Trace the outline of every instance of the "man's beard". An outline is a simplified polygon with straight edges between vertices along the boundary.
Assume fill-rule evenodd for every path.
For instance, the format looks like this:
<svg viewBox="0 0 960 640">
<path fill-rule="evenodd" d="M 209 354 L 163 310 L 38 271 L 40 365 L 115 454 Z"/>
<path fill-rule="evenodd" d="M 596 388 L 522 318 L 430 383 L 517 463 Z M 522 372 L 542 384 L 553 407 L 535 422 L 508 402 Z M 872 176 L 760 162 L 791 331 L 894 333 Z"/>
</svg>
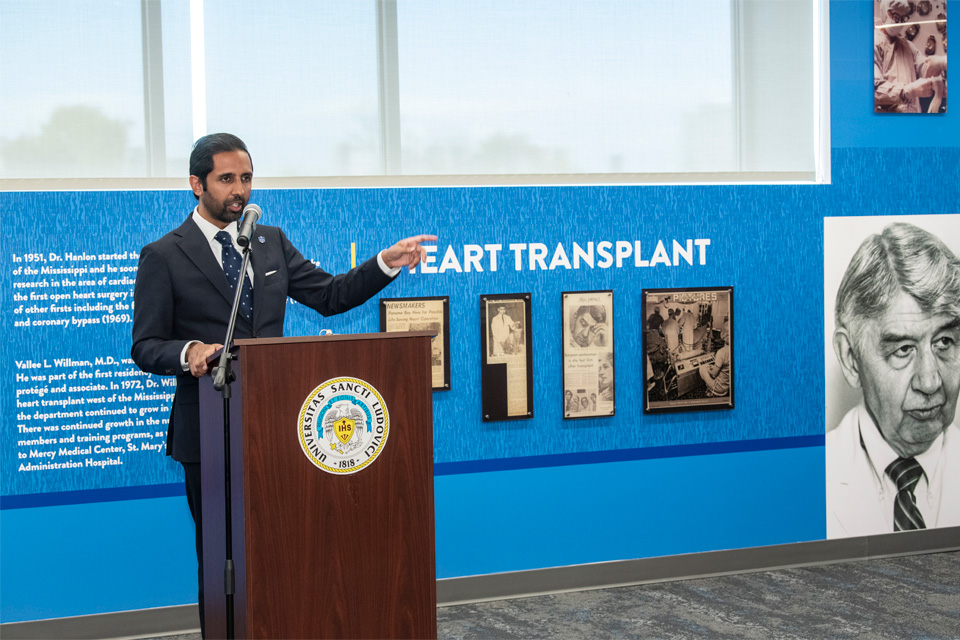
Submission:
<svg viewBox="0 0 960 640">
<path fill-rule="evenodd" d="M 237 198 L 222 202 L 215 203 L 215 206 L 207 206 L 208 212 L 217 220 L 223 223 L 228 224 L 233 223 L 240 219 L 243 213 L 243 210 L 247 203 L 242 199 Z M 230 206 L 239 202 L 241 206 L 238 212 L 234 212 L 229 209 Z"/>
</svg>

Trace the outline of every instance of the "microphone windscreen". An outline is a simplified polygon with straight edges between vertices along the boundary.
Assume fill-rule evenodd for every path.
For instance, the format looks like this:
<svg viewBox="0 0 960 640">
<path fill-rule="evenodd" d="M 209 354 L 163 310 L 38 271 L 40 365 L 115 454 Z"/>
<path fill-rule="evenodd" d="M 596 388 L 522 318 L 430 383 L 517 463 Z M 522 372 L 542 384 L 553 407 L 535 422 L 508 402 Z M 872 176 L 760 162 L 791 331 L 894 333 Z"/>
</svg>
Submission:
<svg viewBox="0 0 960 640">
<path fill-rule="evenodd" d="M 243 211 L 243 216 L 245 217 L 249 214 L 253 214 L 252 223 L 256 223 L 262 215 L 262 212 L 259 206 L 251 203 L 246 206 Z"/>
</svg>

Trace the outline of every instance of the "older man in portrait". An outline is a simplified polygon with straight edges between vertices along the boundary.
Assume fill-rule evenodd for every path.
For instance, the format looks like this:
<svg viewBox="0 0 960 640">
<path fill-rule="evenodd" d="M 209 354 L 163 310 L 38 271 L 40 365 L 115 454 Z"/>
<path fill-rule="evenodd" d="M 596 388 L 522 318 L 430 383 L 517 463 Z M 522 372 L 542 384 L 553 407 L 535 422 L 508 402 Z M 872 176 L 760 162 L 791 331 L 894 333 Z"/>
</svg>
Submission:
<svg viewBox="0 0 960 640">
<path fill-rule="evenodd" d="M 863 401 L 848 412 L 837 427 L 826 435 L 827 538 L 870 535 L 897 531 L 960 525 L 960 427 L 955 423 L 960 377 L 960 260 L 935 236 L 911 224 L 895 223 L 865 240 L 851 260 L 838 290 L 833 345 L 845 379 L 851 386 L 862 389 Z"/>
</svg>

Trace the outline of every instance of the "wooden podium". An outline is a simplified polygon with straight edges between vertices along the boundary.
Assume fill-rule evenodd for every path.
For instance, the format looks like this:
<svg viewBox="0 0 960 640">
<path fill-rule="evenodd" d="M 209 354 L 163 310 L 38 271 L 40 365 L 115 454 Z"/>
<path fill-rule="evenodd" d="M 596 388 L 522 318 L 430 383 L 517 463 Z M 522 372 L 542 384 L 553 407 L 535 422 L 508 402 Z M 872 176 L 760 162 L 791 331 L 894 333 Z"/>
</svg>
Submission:
<svg viewBox="0 0 960 640">
<path fill-rule="evenodd" d="M 227 606 L 224 573 L 227 541 L 224 465 L 224 412 L 230 413 L 231 547 L 235 569 L 234 628 L 236 638 L 436 638 L 436 608 L 430 331 L 335 336 L 236 340 L 231 397 L 226 403 L 208 375 L 200 382 L 205 623 L 207 638 L 225 638 Z M 378 393 L 388 419 L 386 437 L 377 457 L 352 473 L 334 473 L 314 463 L 304 442 L 303 419 L 317 419 L 316 436 L 324 436 L 320 412 L 343 396 L 336 391 L 313 403 L 304 404 L 318 386 L 333 379 L 363 382 Z M 341 403 L 358 414 L 358 427 L 370 411 Z M 331 438 L 313 449 L 345 447 Z"/>
</svg>

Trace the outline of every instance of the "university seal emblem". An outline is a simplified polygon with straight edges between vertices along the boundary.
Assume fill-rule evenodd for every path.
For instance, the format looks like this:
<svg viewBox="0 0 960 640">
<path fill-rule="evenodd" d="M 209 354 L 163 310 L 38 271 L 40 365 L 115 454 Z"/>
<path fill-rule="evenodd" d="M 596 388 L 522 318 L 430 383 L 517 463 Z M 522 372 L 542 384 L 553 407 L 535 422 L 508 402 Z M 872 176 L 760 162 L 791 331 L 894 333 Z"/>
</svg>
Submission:
<svg viewBox="0 0 960 640">
<path fill-rule="evenodd" d="M 373 386 L 360 379 L 343 377 L 329 380 L 316 387 L 304 401 L 298 418 L 298 435 L 303 452 L 312 463 L 324 471 L 335 474 L 352 474 L 370 465 L 382 452 L 389 433 L 389 414 L 381 396 Z"/>
</svg>

